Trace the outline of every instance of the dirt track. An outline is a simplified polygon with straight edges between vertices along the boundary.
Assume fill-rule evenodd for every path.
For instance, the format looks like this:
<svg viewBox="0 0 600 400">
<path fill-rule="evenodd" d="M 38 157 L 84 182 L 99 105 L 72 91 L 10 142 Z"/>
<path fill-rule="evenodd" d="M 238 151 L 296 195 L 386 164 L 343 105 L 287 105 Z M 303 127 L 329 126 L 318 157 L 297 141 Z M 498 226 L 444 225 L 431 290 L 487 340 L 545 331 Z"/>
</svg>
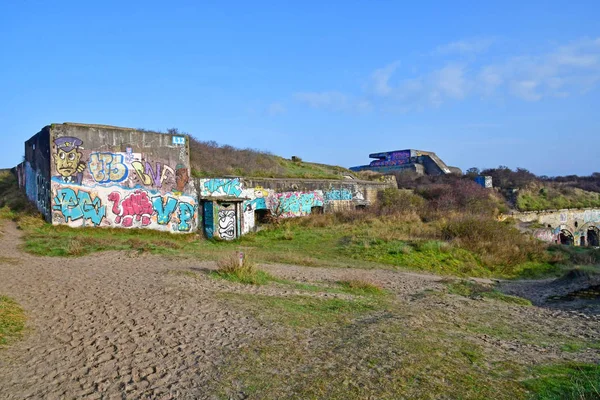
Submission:
<svg viewBox="0 0 600 400">
<path fill-rule="evenodd" d="M 125 252 L 105 252 L 79 258 L 33 257 L 19 250 L 20 234 L 13 223 L 5 223 L 0 241 L 0 293 L 15 298 L 27 312 L 29 330 L 25 339 L 0 352 L 0 399 L 49 398 L 211 398 L 204 389 L 214 378 L 214 365 L 223 361 L 223 352 L 242 345 L 246 341 L 268 333 L 269 328 L 230 309 L 213 294 L 218 291 L 236 291 L 289 294 L 295 291 L 263 287 L 243 287 L 209 279 L 191 279 L 167 272 L 174 270 L 200 270 L 214 268 L 213 264 L 182 260 L 172 261 L 159 256 L 130 254 Z M 348 271 L 292 267 L 284 271 L 279 267 L 273 267 L 283 276 L 314 280 L 348 275 Z M 433 283 L 439 278 L 415 275 L 412 279 L 403 280 L 402 289 L 407 293 L 422 288 L 425 280 Z M 396 274 L 389 271 L 377 271 L 380 278 L 387 282 Z"/>
<path fill-rule="evenodd" d="M 197 286 L 193 292 L 177 290 L 178 276 L 166 274 L 168 267 L 157 257 L 132 257 L 124 253 L 104 253 L 76 259 L 32 257 L 18 251 L 18 232 L 13 225 L 6 225 L 1 244 L 0 256 L 15 258 L 0 263 L 0 293 L 13 297 L 23 306 L 28 315 L 30 332 L 23 341 L 15 344 L 0 354 L 0 399 L 49 398 L 203 398 L 202 389 L 211 378 L 211 364 L 218 362 L 221 351 L 253 336 L 258 328 L 248 319 L 223 308 L 211 295 L 218 283 L 213 288 Z M 180 263 L 180 268 L 191 267 Z"/>
<path fill-rule="evenodd" d="M 168 272 L 175 270 L 199 271 L 213 268 L 213 264 L 184 259 L 174 261 L 164 257 L 123 252 L 105 252 L 79 258 L 35 257 L 19 251 L 20 233 L 12 223 L 5 223 L 0 241 L 0 293 L 12 297 L 22 305 L 28 315 L 28 331 L 22 341 L 0 351 L 0 399 L 114 398 L 191 399 L 212 398 L 207 389 L 218 377 L 215 366 L 225 361 L 224 353 L 242 346 L 250 340 L 268 337 L 277 327 L 260 323 L 252 317 L 231 309 L 215 293 L 229 291 L 284 295 L 299 293 L 293 289 L 273 286 L 257 287 L 238 285 L 211 279 L 200 273 L 197 279 L 184 275 Z M 410 302 L 410 297 L 426 289 L 441 289 L 440 277 L 382 270 L 363 271 L 282 266 L 264 266 L 271 272 L 290 279 L 315 281 L 368 276 L 396 294 L 400 300 Z M 597 321 L 542 309 L 511 307 L 532 323 L 571 329 L 579 335 L 598 338 Z M 466 302 L 460 299 L 456 301 L 427 303 L 423 307 L 455 307 Z M 522 347 L 521 357 L 537 357 L 538 350 Z M 592 352 L 581 356 L 593 360 L 598 353 Z M 336 294 L 311 294 L 329 296 Z"/>
</svg>

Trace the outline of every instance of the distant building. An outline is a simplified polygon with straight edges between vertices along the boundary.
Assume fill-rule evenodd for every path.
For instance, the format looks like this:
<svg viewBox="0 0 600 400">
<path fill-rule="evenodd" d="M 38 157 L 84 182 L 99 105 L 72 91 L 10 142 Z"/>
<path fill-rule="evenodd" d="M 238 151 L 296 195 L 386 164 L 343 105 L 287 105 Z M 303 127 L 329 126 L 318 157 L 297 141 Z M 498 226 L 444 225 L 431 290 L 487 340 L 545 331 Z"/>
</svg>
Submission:
<svg viewBox="0 0 600 400">
<path fill-rule="evenodd" d="M 376 158 L 368 165 L 359 166 L 349 168 L 353 171 L 359 171 L 368 170 L 383 173 L 389 173 L 409 171 L 422 175 L 441 175 L 453 173 L 462 174 L 462 172 L 459 168 L 447 166 L 435 153 L 421 150 L 407 149 L 387 152 L 375 153 L 369 155 L 370 158 Z"/>
<path fill-rule="evenodd" d="M 475 178 L 475 182 L 481 186 L 485 188 L 492 188 L 493 186 L 492 177 L 490 176 L 476 176 Z"/>
</svg>

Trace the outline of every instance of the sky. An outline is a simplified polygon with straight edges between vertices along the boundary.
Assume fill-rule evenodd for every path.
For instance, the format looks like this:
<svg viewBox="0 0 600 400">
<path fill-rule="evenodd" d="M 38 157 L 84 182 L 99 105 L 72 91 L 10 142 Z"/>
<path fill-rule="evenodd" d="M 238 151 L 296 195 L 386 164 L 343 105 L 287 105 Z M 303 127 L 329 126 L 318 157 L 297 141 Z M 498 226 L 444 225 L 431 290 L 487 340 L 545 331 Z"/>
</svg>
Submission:
<svg viewBox="0 0 600 400">
<path fill-rule="evenodd" d="M 219 2 L 197 1 L 20 1 L 0 2 L 0 168 L 12 167 L 22 160 L 25 140 L 50 123 L 81 122 L 160 130 L 175 127 L 202 140 L 269 151 L 288 158 L 295 154 L 304 160 L 346 166 L 369 164 L 369 153 L 412 148 L 436 152 L 447 164 L 465 169 L 503 166 L 525 168 L 539 175 L 587 175 L 600 170 L 600 1 L 555 2 L 389 1 L 239 1 Z"/>
</svg>

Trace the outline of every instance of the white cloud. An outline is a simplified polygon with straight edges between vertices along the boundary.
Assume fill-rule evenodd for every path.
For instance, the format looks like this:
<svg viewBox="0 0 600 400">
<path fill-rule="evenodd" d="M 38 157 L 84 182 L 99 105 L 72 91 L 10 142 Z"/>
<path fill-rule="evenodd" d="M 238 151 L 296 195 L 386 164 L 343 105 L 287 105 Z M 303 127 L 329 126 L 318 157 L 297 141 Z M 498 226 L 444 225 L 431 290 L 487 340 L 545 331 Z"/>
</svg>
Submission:
<svg viewBox="0 0 600 400">
<path fill-rule="evenodd" d="M 443 94 L 450 98 L 461 99 L 466 95 L 468 89 L 468 85 L 464 75 L 464 67 L 456 65 L 448 65 L 441 69 L 436 71 L 432 75 L 432 87 L 434 90 L 438 90 Z"/>
<path fill-rule="evenodd" d="M 453 54 L 469 54 L 480 53 L 485 51 L 494 43 L 494 39 L 490 38 L 472 38 L 474 39 L 462 40 L 453 42 L 440 46 L 436 47 L 435 53 L 444 55 Z"/>
<path fill-rule="evenodd" d="M 298 101 L 306 104 L 312 108 L 319 109 L 326 109 L 336 111 L 351 111 L 362 112 L 370 110 L 371 106 L 369 101 L 366 99 L 358 99 L 340 92 L 334 91 L 325 91 L 323 92 L 299 92 L 294 94 L 294 98 Z"/>
<path fill-rule="evenodd" d="M 382 96 L 387 95 L 391 93 L 392 89 L 389 84 L 389 81 L 391 77 L 400 65 L 400 61 L 396 61 L 382 68 L 376 70 L 372 73 L 371 78 L 371 86 L 375 94 Z"/>
<path fill-rule="evenodd" d="M 555 47 L 549 51 L 537 54 L 515 55 L 489 63 L 469 61 L 458 63 L 449 56 L 453 53 L 481 52 L 489 47 L 493 41 L 489 39 L 456 42 L 437 48 L 436 53 L 448 55 L 448 60 L 442 65 L 416 76 L 410 76 L 410 72 L 402 71 L 398 60 L 374 70 L 370 75 L 363 94 L 353 95 L 335 91 L 307 92 L 295 93 L 295 99 L 312 107 L 340 111 L 367 111 L 375 108 L 386 111 L 402 112 L 440 106 L 446 102 L 462 100 L 473 96 L 494 97 L 512 97 L 532 102 L 551 97 L 564 97 L 593 90 L 600 81 L 600 39 L 583 39 Z"/>
<path fill-rule="evenodd" d="M 286 109 L 284 105 L 278 102 L 274 102 L 269 105 L 266 110 L 267 115 L 271 116 L 275 116 L 283 114 L 285 114 L 287 110 Z"/>
</svg>

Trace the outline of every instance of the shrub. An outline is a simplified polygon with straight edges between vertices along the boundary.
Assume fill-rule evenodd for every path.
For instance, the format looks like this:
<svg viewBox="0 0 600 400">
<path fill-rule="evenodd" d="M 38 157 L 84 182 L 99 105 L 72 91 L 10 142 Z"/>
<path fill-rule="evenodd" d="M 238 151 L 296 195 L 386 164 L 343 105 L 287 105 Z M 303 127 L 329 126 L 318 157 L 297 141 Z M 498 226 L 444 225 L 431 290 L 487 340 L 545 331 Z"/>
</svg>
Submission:
<svg viewBox="0 0 600 400">
<path fill-rule="evenodd" d="M 500 222 L 492 219 L 479 216 L 464 216 L 448 221 L 442 228 L 442 238 L 455 242 L 457 246 L 464 248 L 479 255 L 484 265 L 494 271 L 504 275 L 513 275 L 519 272 L 518 265 L 533 261 L 545 262 L 549 261 L 545 245 L 532 237 L 523 234 L 509 222 Z"/>
<path fill-rule="evenodd" d="M 262 285 L 275 278 L 265 272 L 257 269 L 255 263 L 250 260 L 250 257 L 244 254 L 240 257 L 241 252 L 235 252 L 217 261 L 217 270 L 213 275 L 230 281 L 247 284 Z"/>
<path fill-rule="evenodd" d="M 426 202 L 422 197 L 415 194 L 411 190 L 388 188 L 378 193 L 378 200 L 379 200 L 377 212 L 381 215 L 403 214 L 420 211 Z"/>
</svg>

